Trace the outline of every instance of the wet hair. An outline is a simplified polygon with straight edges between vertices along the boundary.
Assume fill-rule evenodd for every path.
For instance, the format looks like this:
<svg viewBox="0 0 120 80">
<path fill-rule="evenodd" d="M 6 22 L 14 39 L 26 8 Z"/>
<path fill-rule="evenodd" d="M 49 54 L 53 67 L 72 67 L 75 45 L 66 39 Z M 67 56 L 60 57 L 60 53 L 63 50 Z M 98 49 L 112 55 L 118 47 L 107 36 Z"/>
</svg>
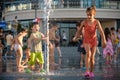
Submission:
<svg viewBox="0 0 120 80">
<path fill-rule="evenodd" d="M 90 12 L 94 14 L 95 16 L 96 12 L 96 8 L 93 4 L 92 6 L 87 8 L 86 12 Z"/>
<path fill-rule="evenodd" d="M 108 41 L 109 36 L 111 36 L 111 32 L 110 32 L 109 28 L 105 28 L 104 32 L 106 40 Z"/>
</svg>

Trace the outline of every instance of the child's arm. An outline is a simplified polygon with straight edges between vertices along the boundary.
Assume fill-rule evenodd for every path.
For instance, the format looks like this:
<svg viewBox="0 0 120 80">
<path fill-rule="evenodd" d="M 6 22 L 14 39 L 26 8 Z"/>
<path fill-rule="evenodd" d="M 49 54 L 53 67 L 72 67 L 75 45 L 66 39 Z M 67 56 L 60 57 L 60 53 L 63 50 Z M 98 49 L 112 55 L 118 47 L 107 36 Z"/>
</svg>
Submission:
<svg viewBox="0 0 120 80">
<path fill-rule="evenodd" d="M 44 35 L 40 31 L 42 37 L 37 37 L 36 35 L 32 33 L 31 36 L 30 36 L 32 39 L 36 40 L 37 42 L 38 40 L 44 40 L 43 36 L 44 37 Z M 43 39 L 42 38 L 43 38 Z"/>
<path fill-rule="evenodd" d="M 43 33 L 41 33 L 41 36 L 43 41 L 44 40 L 47 44 L 50 45 L 49 39 L 48 39 L 49 37 L 48 35 L 46 36 Z M 47 41 L 48 40 L 48 41 Z"/>
<path fill-rule="evenodd" d="M 41 33 L 42 39 L 43 40 L 47 43 L 47 45 L 51 46 L 52 44 L 49 40 L 49 34 L 48 32 L 46 37 L 43 33 Z"/>
<path fill-rule="evenodd" d="M 28 61 L 27 57 L 24 62 L 23 61 L 22 66 L 24 66 Z"/>
<path fill-rule="evenodd" d="M 46 41 L 48 37 L 49 36 L 46 37 L 42 32 L 41 35 L 42 40 L 45 40 Z"/>
<path fill-rule="evenodd" d="M 102 46 L 105 47 L 106 45 L 106 39 L 101 25 L 99 21 L 97 19 L 97 24 L 98 30 L 102 38 Z"/>
</svg>

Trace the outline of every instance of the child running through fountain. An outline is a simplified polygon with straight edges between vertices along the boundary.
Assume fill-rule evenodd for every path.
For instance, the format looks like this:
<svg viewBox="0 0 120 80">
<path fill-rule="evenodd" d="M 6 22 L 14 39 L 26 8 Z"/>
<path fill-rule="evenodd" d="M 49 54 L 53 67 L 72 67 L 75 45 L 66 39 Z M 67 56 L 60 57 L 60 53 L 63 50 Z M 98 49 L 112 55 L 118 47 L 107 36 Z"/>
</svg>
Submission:
<svg viewBox="0 0 120 80">
<path fill-rule="evenodd" d="M 50 23 L 49 36 L 49 40 L 51 44 L 50 43 L 49 50 L 49 65 L 50 65 L 49 69 L 51 70 L 55 70 L 55 67 L 59 65 L 57 63 L 56 65 L 54 58 L 55 44 L 56 41 L 60 41 L 59 40 L 56 36 L 56 32 L 58 29 L 58 25 L 56 23 L 52 23 L 51 25 Z"/>
<path fill-rule="evenodd" d="M 102 38 L 102 47 L 105 47 L 106 45 L 106 41 L 105 36 L 100 23 L 99 20 L 95 19 L 96 10 L 95 6 L 90 6 L 92 7 L 88 7 L 86 11 L 87 17 L 87 19 L 83 20 L 81 23 L 79 30 L 77 30 L 77 34 L 76 34 L 75 38 L 79 37 L 79 32 L 80 34 L 83 29 L 84 31 L 83 43 L 86 53 L 86 57 L 85 64 L 86 62 L 85 66 L 86 64 L 86 70 L 84 76 L 87 77 L 94 77 L 94 71 L 93 73 L 94 69 L 94 67 L 95 61 L 94 61 L 97 45 L 97 36 L 96 31 L 98 28 L 98 32 L 99 31 Z"/>
<path fill-rule="evenodd" d="M 105 28 L 105 30 L 104 31 L 107 43 L 106 47 L 103 49 L 103 56 L 106 60 L 106 64 L 108 64 L 112 62 L 112 58 L 114 51 L 113 52 L 112 40 L 111 33 L 109 29 L 110 28 Z"/>
</svg>

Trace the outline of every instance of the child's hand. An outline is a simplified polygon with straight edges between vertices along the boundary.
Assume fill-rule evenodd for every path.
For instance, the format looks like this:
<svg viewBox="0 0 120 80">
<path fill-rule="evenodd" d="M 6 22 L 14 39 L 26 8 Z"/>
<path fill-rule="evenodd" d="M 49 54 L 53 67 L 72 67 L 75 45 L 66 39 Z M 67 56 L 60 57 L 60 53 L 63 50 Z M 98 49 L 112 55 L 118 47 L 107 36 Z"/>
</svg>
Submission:
<svg viewBox="0 0 120 80">
<path fill-rule="evenodd" d="M 103 41 L 102 42 L 102 48 L 105 48 L 107 43 L 106 44 L 106 40 L 105 40 Z"/>
<path fill-rule="evenodd" d="M 75 38 L 74 36 L 73 41 L 76 42 L 77 40 L 76 36 Z"/>
</svg>

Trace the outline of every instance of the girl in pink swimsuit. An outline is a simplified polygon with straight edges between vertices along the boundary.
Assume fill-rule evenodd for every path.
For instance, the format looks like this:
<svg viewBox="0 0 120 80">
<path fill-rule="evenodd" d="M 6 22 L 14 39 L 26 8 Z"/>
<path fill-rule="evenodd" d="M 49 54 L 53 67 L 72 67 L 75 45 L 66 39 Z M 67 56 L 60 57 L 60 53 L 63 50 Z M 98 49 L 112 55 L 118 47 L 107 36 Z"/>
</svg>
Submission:
<svg viewBox="0 0 120 80">
<path fill-rule="evenodd" d="M 97 28 L 100 33 L 102 40 L 102 46 L 105 47 L 106 45 L 106 41 L 105 36 L 100 23 L 99 20 L 98 20 L 94 18 L 96 13 L 96 9 L 95 6 L 90 6 L 92 7 L 88 7 L 86 11 L 87 17 L 87 19 L 83 20 L 81 23 L 79 30 L 77 30 L 77 33 L 75 37 L 76 38 L 78 37 L 80 32 L 83 30 L 84 30 L 84 39 L 83 41 L 84 47 L 86 51 L 86 58 L 85 62 L 86 70 L 84 76 L 87 77 L 94 77 L 93 68 L 94 70 L 94 65 L 95 61 L 94 61 L 97 45 L 97 40 L 96 29 L 97 31 Z"/>
<path fill-rule="evenodd" d="M 108 64 L 112 62 L 112 57 L 114 52 L 113 49 L 112 39 L 110 30 L 108 29 L 110 28 L 105 28 L 105 30 L 104 31 L 107 43 L 106 47 L 103 49 L 103 56 L 106 60 L 107 65 Z"/>
</svg>

